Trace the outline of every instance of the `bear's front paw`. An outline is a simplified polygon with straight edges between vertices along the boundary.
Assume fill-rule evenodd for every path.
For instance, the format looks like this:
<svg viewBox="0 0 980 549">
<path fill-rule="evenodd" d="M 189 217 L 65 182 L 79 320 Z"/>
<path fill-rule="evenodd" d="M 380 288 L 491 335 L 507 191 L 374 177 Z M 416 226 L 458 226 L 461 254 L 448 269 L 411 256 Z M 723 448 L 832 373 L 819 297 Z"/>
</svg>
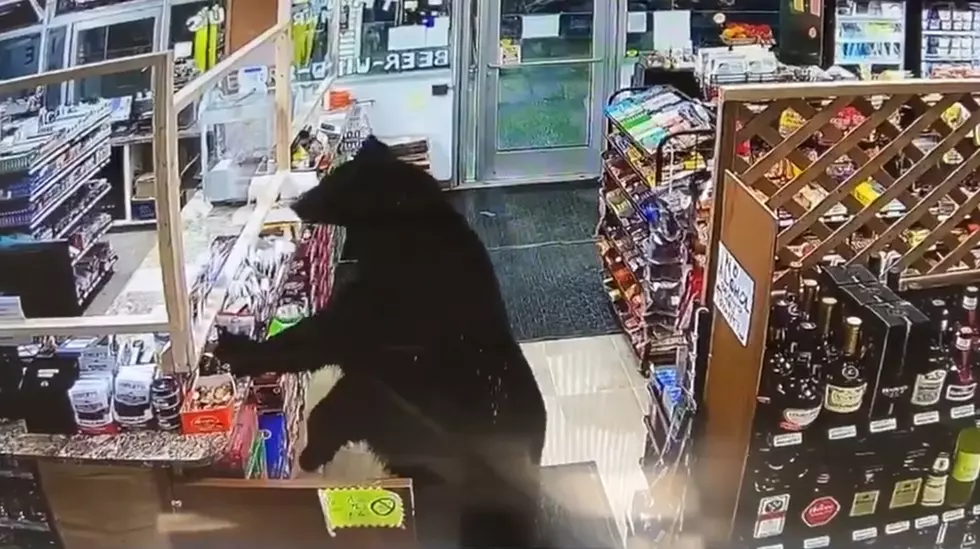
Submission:
<svg viewBox="0 0 980 549">
<path fill-rule="evenodd" d="M 299 460 L 299 467 L 305 472 L 317 472 L 320 468 L 326 464 L 328 460 L 323 459 L 313 448 L 307 446 L 301 453 Z"/>
<path fill-rule="evenodd" d="M 214 356 L 223 363 L 227 363 L 230 367 L 232 375 L 237 377 L 250 376 L 255 376 L 265 373 L 265 369 L 258 357 L 257 349 L 259 344 L 247 336 L 221 331 L 214 352 Z"/>
</svg>

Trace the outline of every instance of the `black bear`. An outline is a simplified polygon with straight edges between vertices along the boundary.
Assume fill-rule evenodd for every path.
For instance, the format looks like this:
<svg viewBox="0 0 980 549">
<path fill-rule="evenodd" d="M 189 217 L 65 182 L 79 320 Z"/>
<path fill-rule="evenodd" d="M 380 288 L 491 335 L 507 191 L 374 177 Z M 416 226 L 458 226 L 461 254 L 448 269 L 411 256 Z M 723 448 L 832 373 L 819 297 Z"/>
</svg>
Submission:
<svg viewBox="0 0 980 549">
<path fill-rule="evenodd" d="M 463 547 L 534 547 L 535 520 L 539 502 L 539 471 L 546 430 L 546 410 L 535 377 L 512 333 L 489 254 L 464 217 L 454 209 L 435 179 L 422 169 L 399 160 L 385 144 L 370 136 L 355 157 L 337 168 L 296 201 L 292 208 L 305 223 L 342 225 L 359 242 L 355 280 L 338 288 L 322 310 L 264 343 L 222 333 L 215 353 L 239 375 L 318 370 L 326 365 L 337 364 L 345 374 L 330 393 L 310 412 L 307 441 L 299 463 L 305 471 L 325 465 L 347 441 L 366 440 L 394 474 L 414 479 L 420 538 L 425 543 L 447 543 Z M 425 517 L 453 516 L 459 534 L 441 531 L 426 532 Z"/>
</svg>

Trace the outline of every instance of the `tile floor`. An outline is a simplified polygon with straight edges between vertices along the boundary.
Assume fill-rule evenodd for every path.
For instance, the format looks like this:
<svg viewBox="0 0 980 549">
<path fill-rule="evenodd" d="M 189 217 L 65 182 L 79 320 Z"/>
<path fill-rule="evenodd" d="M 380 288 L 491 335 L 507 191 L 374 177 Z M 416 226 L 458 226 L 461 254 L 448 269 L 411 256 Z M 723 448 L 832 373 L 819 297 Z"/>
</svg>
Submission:
<svg viewBox="0 0 980 549">
<path fill-rule="evenodd" d="M 621 539 L 626 540 L 626 522 L 636 491 L 649 489 L 641 467 L 641 460 L 645 452 L 646 436 L 643 415 L 648 403 L 645 388 L 646 382 L 638 372 L 635 359 L 621 334 L 521 344 L 526 357 L 532 365 L 548 407 L 548 429 L 543 461 L 544 466 L 594 461 Z"/>
<path fill-rule="evenodd" d="M 647 442 L 643 416 L 648 403 L 645 397 L 645 381 L 638 372 L 634 358 L 622 334 L 521 344 L 525 355 L 532 366 L 545 399 L 549 414 L 543 467 L 593 462 L 609 506 L 583 501 L 566 501 L 567 495 L 555 502 L 570 510 L 596 513 L 600 509 L 610 509 L 613 516 L 592 518 L 614 523 L 621 544 L 626 542 L 626 518 L 630 511 L 635 493 L 650 488 L 640 466 Z M 382 473 L 380 466 L 363 445 L 357 444 L 339 453 L 323 473 L 332 479 L 354 480 L 379 477 Z M 308 395 L 308 409 L 326 395 L 339 378 L 338 368 L 327 368 L 314 375 Z M 586 483 L 588 479 L 564 478 L 563 483 Z"/>
</svg>

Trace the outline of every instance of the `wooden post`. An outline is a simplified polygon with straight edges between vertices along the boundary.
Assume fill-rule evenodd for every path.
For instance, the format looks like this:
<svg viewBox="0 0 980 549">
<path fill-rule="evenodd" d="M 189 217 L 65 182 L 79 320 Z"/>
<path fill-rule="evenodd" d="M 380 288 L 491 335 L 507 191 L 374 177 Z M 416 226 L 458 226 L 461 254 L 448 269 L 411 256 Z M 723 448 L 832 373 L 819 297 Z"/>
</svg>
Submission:
<svg viewBox="0 0 980 549">
<path fill-rule="evenodd" d="M 279 0 L 278 9 L 278 24 L 286 24 L 284 28 L 276 39 L 275 48 L 275 158 L 278 171 L 288 171 L 290 167 L 290 150 L 293 137 L 291 133 L 292 100 L 291 85 L 292 63 L 291 26 L 289 22 L 291 18 L 291 0 Z"/>
<path fill-rule="evenodd" d="M 180 215 L 180 181 L 177 157 L 177 113 L 173 101 L 173 52 L 168 52 L 164 58 L 153 66 L 152 72 L 154 105 L 153 112 L 155 199 L 158 245 L 166 308 L 169 319 L 171 343 L 170 360 L 161 366 L 166 370 L 184 371 L 192 366 L 189 362 L 191 354 L 191 329 L 187 280 L 186 279 L 182 221 Z"/>
<path fill-rule="evenodd" d="M 699 445 L 698 474 L 702 506 L 709 521 L 709 534 L 722 546 L 729 538 L 733 525 L 752 431 L 759 380 L 763 367 L 777 226 L 777 219 L 734 174 L 727 170 L 723 178 L 724 200 L 715 206 L 720 212 L 714 248 L 716 271 L 713 276 L 712 301 L 713 318 L 703 412 L 706 416 L 702 441 Z"/>
</svg>

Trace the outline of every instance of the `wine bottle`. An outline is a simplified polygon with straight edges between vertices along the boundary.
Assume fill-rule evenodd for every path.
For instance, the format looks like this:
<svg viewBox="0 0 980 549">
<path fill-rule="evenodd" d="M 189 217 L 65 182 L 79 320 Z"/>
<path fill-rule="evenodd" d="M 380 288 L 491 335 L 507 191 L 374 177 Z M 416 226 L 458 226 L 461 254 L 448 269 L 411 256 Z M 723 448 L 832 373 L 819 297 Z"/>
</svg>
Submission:
<svg viewBox="0 0 980 549">
<path fill-rule="evenodd" d="M 862 405 L 867 385 L 867 381 L 859 364 L 860 356 L 860 333 L 862 322 L 859 317 L 846 317 L 845 322 L 845 327 L 842 352 L 831 361 L 826 364 L 827 374 L 827 380 L 823 407 L 826 412 L 836 416 L 832 421 L 839 421 L 859 411 Z"/>
<path fill-rule="evenodd" d="M 976 481 L 980 472 L 980 428 L 973 426 L 961 430 L 957 438 L 952 469 L 947 482 L 946 499 L 946 505 L 953 507 L 962 507 L 968 504 L 971 500 Z"/>
<path fill-rule="evenodd" d="M 922 491 L 921 505 L 924 507 L 938 507 L 943 505 L 945 501 L 945 496 L 950 465 L 949 455 L 945 452 L 941 452 L 937 456 L 925 480 Z"/>
<path fill-rule="evenodd" d="M 932 300 L 930 304 L 933 335 L 930 344 L 927 360 L 920 361 L 917 365 L 912 366 L 917 369 L 914 373 L 914 378 L 910 402 L 912 406 L 920 409 L 935 406 L 943 396 L 943 387 L 947 373 L 946 362 L 948 358 L 948 351 L 945 341 L 948 329 L 948 311 L 943 300 Z"/>
<path fill-rule="evenodd" d="M 973 402 L 977 384 L 973 374 L 972 352 L 974 335 L 972 328 L 965 326 L 960 328 L 957 334 L 955 345 L 955 353 L 947 359 L 948 363 L 946 378 L 946 384 L 945 399 L 951 403 Z"/>
</svg>

